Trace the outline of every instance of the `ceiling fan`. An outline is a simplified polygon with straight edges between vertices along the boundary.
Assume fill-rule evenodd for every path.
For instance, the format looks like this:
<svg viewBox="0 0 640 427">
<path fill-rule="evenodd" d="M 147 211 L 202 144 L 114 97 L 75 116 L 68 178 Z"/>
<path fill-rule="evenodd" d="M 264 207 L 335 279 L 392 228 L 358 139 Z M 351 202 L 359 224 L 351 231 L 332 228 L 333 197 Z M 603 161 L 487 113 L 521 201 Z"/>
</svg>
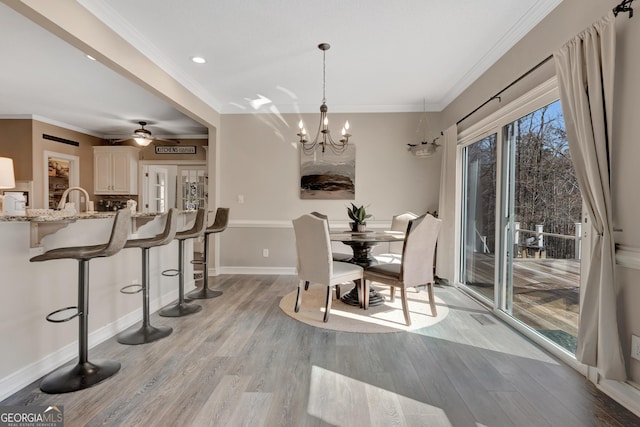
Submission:
<svg viewBox="0 0 640 427">
<path fill-rule="evenodd" d="M 141 146 L 148 146 L 151 142 L 155 141 L 159 141 L 175 143 L 180 141 L 165 139 L 153 136 L 151 132 L 147 129 L 144 128 L 149 124 L 145 121 L 139 121 L 140 128 L 133 131 L 132 135 L 129 137 L 115 141 L 116 142 L 120 142 L 125 141 L 130 139 L 134 139 L 137 144 Z"/>
</svg>

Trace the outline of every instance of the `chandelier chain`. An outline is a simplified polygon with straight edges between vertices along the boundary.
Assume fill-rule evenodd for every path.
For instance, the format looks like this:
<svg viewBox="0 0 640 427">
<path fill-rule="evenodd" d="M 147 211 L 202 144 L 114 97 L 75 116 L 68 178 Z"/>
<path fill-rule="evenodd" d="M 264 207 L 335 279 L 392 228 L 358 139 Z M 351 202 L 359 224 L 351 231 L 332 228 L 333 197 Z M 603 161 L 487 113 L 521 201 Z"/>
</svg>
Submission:
<svg viewBox="0 0 640 427">
<path fill-rule="evenodd" d="M 306 129 L 302 120 L 298 123 L 299 131 L 297 135 L 301 144 L 303 152 L 308 155 L 314 154 L 318 148 L 323 154 L 328 147 L 334 154 L 342 154 L 347 148 L 348 142 L 350 137 L 349 130 L 350 126 L 347 119 L 342 130 L 340 139 L 336 142 L 332 137 L 328 126 L 329 122 L 327 117 L 328 109 L 326 102 L 326 52 L 331 46 L 327 43 L 322 43 L 317 47 L 323 51 L 323 61 L 322 65 L 323 83 L 322 88 L 323 96 L 322 103 L 320 107 L 320 120 L 317 132 L 313 140 L 310 142 Z"/>
<path fill-rule="evenodd" d="M 326 103 L 326 50 L 323 50 L 323 98 L 322 102 L 325 103 Z"/>
</svg>

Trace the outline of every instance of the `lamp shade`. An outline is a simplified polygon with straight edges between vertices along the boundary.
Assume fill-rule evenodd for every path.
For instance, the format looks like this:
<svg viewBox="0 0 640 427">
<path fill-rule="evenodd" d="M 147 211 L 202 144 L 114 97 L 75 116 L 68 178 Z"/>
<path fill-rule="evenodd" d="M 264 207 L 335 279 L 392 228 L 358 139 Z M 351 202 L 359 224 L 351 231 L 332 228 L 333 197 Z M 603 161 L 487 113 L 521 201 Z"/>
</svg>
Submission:
<svg viewBox="0 0 640 427">
<path fill-rule="evenodd" d="M 15 180 L 13 162 L 11 158 L 4 157 L 0 157 L 0 189 L 8 189 L 15 188 Z"/>
</svg>

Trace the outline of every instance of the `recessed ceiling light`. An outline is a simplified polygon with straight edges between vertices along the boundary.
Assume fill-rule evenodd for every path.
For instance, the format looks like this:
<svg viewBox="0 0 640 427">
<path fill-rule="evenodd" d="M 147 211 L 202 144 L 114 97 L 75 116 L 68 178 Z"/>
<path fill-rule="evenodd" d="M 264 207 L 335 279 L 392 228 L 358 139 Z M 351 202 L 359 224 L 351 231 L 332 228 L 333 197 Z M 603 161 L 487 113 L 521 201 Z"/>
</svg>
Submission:
<svg viewBox="0 0 640 427">
<path fill-rule="evenodd" d="M 198 56 L 195 56 L 190 59 L 195 63 L 202 64 L 206 63 L 206 59 Z"/>
<path fill-rule="evenodd" d="M 86 54 L 86 57 L 89 59 L 93 61 L 96 61 L 96 59 L 90 55 L 88 54 Z"/>
</svg>

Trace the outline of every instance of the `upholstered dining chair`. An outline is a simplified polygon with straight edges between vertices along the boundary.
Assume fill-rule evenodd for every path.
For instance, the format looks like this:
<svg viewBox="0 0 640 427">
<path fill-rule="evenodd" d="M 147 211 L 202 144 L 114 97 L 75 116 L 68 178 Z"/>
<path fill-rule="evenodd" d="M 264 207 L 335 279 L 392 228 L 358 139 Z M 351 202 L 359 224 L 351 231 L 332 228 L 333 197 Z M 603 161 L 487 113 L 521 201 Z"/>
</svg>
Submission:
<svg viewBox="0 0 640 427">
<path fill-rule="evenodd" d="M 401 241 L 389 243 L 388 252 L 376 255 L 373 257 L 380 263 L 400 263 L 402 258 L 403 242 Z M 410 212 L 406 212 L 401 214 L 393 216 L 391 226 L 391 231 L 396 231 L 405 233 L 409 222 L 419 216 Z"/>
<path fill-rule="evenodd" d="M 395 297 L 395 287 L 400 288 L 403 311 L 406 325 L 411 325 L 406 289 L 410 287 L 426 286 L 432 315 L 436 317 L 437 313 L 434 297 L 433 288 L 434 277 L 433 264 L 436 244 L 442 221 L 428 214 L 409 221 L 403 247 L 401 263 L 387 263 L 375 265 L 366 268 L 364 273 L 363 296 L 363 306 L 367 310 L 370 282 L 390 286 L 391 302 Z"/>
<path fill-rule="evenodd" d="M 336 252 L 332 251 L 332 257 L 333 261 L 347 262 L 353 258 L 353 254 L 344 253 Z M 328 216 L 315 211 L 310 214 L 319 218 L 327 220 L 327 225 L 330 230 Z M 336 290 L 337 298 L 340 298 L 340 289 L 337 285 Z M 304 288 L 308 291 L 309 286 L 309 282 L 305 282 Z"/>
<path fill-rule="evenodd" d="M 353 254 L 346 253 L 334 252 L 332 250 L 332 259 L 335 261 L 339 261 L 346 262 L 353 258 Z M 328 217 L 325 215 L 314 211 L 311 214 L 327 221 L 327 225 L 329 229 L 330 230 Z"/>
<path fill-rule="evenodd" d="M 308 282 L 314 284 L 322 284 L 327 287 L 324 322 L 328 321 L 333 295 L 332 289 L 337 285 L 349 281 L 355 281 L 358 287 L 362 287 L 363 268 L 357 265 L 338 261 L 333 261 L 331 253 L 331 245 L 327 220 L 311 214 L 306 214 L 292 221 L 295 234 L 297 258 L 298 285 L 297 296 L 294 309 L 297 313 L 300 308 L 304 284 Z"/>
</svg>

